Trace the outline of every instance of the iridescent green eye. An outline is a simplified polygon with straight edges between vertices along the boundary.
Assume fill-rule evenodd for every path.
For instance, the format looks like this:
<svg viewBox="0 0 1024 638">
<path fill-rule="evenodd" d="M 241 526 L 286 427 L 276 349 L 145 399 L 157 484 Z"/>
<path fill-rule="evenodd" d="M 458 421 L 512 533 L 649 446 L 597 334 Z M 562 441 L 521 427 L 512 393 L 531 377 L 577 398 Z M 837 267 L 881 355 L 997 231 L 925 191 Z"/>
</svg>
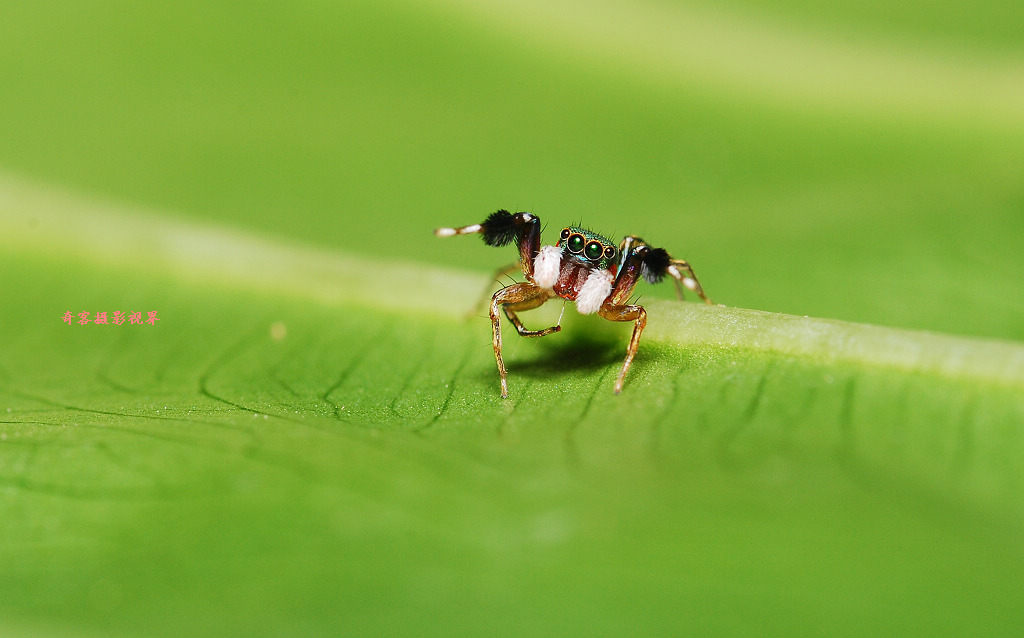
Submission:
<svg viewBox="0 0 1024 638">
<path fill-rule="evenodd" d="M 563 241 L 567 239 L 570 236 L 571 232 L 569 228 L 564 228 L 561 232 L 560 236 Z"/>
<path fill-rule="evenodd" d="M 573 234 L 567 239 L 566 245 L 570 252 L 577 254 L 581 253 L 583 251 L 585 242 L 584 237 L 580 234 Z"/>
<path fill-rule="evenodd" d="M 604 249 L 601 243 L 597 241 L 592 241 L 586 244 L 585 251 L 584 253 L 587 259 L 594 261 L 600 259 L 603 253 Z"/>
<path fill-rule="evenodd" d="M 615 247 L 611 246 L 606 246 L 604 249 L 604 257 L 610 260 L 615 259 L 616 251 Z"/>
</svg>

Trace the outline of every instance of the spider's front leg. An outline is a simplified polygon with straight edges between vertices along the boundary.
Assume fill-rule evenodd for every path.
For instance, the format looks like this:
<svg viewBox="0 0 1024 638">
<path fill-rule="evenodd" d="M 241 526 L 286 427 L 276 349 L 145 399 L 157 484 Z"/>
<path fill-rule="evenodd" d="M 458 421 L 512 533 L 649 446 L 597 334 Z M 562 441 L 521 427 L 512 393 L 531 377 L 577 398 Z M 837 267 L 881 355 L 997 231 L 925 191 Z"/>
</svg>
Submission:
<svg viewBox="0 0 1024 638">
<path fill-rule="evenodd" d="M 691 266 L 687 261 L 672 258 L 665 249 L 652 247 L 638 237 L 628 235 L 620 245 L 622 263 L 615 281 L 611 298 L 614 303 L 621 304 L 625 302 L 641 276 L 651 284 L 659 283 L 667 275 L 671 277 L 676 286 L 678 297 L 682 299 L 682 288 L 685 287 L 694 292 L 707 304 L 713 303 L 705 294 Z"/>
<path fill-rule="evenodd" d="M 526 310 L 536 308 L 554 296 L 551 290 L 543 289 L 530 282 L 525 282 L 503 288 L 494 294 L 491 301 L 489 313 L 492 325 L 492 342 L 500 377 L 501 393 L 502 398 L 507 398 L 508 394 L 507 379 L 507 372 L 502 355 L 502 344 L 499 309 L 502 309 L 521 335 L 531 337 L 544 336 L 560 330 L 559 325 L 536 331 L 527 330 L 515 313 L 516 310 Z"/>
<path fill-rule="evenodd" d="M 626 357 L 615 384 L 614 389 L 615 394 L 621 393 L 625 378 L 637 351 L 640 337 L 646 325 L 647 319 L 647 314 L 644 308 L 638 305 L 618 305 L 606 301 L 598 311 L 599 316 L 612 321 L 631 321 L 635 322 Z"/>
<path fill-rule="evenodd" d="M 555 296 L 552 291 L 540 289 L 544 294 L 539 293 L 520 302 L 508 303 L 503 306 L 504 313 L 517 330 L 520 336 L 529 337 L 539 337 L 548 335 L 561 330 L 560 323 L 561 317 L 556 325 L 540 330 L 531 330 L 527 329 L 517 315 L 516 312 L 537 308 L 547 301 Z"/>
<path fill-rule="evenodd" d="M 520 267 L 527 279 L 532 279 L 535 259 L 540 249 L 540 233 L 541 229 L 539 217 L 525 212 L 511 213 L 507 210 L 501 209 L 490 215 L 481 223 L 455 228 L 438 228 L 433 232 L 440 237 L 469 234 L 480 234 L 487 245 L 500 247 L 515 242 L 520 254 Z"/>
<path fill-rule="evenodd" d="M 705 295 L 691 267 L 686 261 L 673 259 L 664 249 L 651 247 L 638 237 L 630 236 L 625 238 L 620 246 L 621 263 L 610 294 L 598 312 L 604 318 L 613 321 L 634 321 L 635 325 L 624 362 L 617 379 L 614 390 L 616 394 L 621 392 L 625 377 L 637 352 L 640 337 L 646 325 L 646 311 L 642 306 L 626 304 L 633 289 L 641 277 L 652 283 L 658 283 L 666 274 L 673 278 L 681 295 L 680 284 L 693 291 L 708 304 L 713 303 Z"/>
<path fill-rule="evenodd" d="M 688 262 L 684 260 L 669 259 L 669 266 L 664 271 L 671 276 L 675 284 L 678 298 L 682 301 L 683 297 L 682 288 L 685 287 L 694 292 L 707 304 L 714 304 L 705 294 L 692 268 Z"/>
</svg>

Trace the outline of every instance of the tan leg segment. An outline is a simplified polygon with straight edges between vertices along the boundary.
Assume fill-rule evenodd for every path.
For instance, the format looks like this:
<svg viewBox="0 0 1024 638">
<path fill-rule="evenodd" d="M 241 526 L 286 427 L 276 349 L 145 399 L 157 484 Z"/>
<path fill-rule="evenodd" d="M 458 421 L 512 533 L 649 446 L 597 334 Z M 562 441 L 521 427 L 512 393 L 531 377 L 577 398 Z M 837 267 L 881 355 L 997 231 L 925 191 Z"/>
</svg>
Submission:
<svg viewBox="0 0 1024 638">
<path fill-rule="evenodd" d="M 515 326 L 520 336 L 529 337 L 536 337 L 545 336 L 561 330 L 560 325 L 556 325 L 540 330 L 527 330 L 516 314 L 516 311 L 523 311 L 533 309 L 542 305 L 547 301 L 555 296 L 553 292 L 546 290 L 542 290 L 544 294 L 540 294 L 536 296 L 517 303 L 506 304 L 503 309 L 510 322 Z"/>
<path fill-rule="evenodd" d="M 641 334 L 646 325 L 647 317 L 645 309 L 638 305 L 615 305 L 606 303 L 599 309 L 598 314 L 604 318 L 613 321 L 636 321 L 630 341 L 626 357 L 615 384 L 614 391 L 617 395 L 621 392 L 625 378 L 637 351 Z"/>
<path fill-rule="evenodd" d="M 492 279 L 484 289 L 478 301 L 467 315 L 467 317 L 472 317 L 487 307 L 488 300 L 492 294 L 491 291 L 495 284 L 502 284 L 502 278 L 514 272 L 520 272 L 520 262 L 515 262 L 504 267 L 497 269 L 493 275 Z"/>
<path fill-rule="evenodd" d="M 705 294 L 692 268 L 688 262 L 684 260 L 671 260 L 668 272 L 673 278 L 676 286 L 678 299 L 683 299 L 682 287 L 684 286 L 697 294 L 705 303 L 709 304 L 713 303 Z"/>
<path fill-rule="evenodd" d="M 551 298 L 552 294 L 550 290 L 540 288 L 530 282 L 524 282 L 504 288 L 495 293 L 491 300 L 489 313 L 492 325 L 492 341 L 500 378 L 501 392 L 502 399 L 508 397 L 507 379 L 507 373 L 502 356 L 502 346 L 499 309 L 504 309 L 509 318 L 517 328 L 520 333 L 526 336 L 542 336 L 561 329 L 557 326 L 539 331 L 527 331 L 514 313 L 509 310 L 508 306 L 521 310 L 535 308 Z"/>
</svg>

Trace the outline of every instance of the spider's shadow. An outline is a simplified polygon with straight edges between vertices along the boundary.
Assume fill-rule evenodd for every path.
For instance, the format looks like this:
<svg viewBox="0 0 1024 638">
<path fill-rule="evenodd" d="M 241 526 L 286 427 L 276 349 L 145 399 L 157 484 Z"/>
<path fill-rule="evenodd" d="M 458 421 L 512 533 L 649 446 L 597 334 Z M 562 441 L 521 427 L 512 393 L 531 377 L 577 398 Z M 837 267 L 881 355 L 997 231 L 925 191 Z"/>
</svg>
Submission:
<svg viewBox="0 0 1024 638">
<path fill-rule="evenodd" d="M 514 359 L 507 362 L 510 372 L 545 378 L 563 375 L 568 371 L 595 371 L 620 362 L 625 356 L 627 344 L 614 331 L 570 329 L 553 335 L 531 339 L 537 342 L 538 347 L 529 349 L 533 352 L 520 351 Z M 516 338 L 521 338 L 512 331 Z"/>
</svg>

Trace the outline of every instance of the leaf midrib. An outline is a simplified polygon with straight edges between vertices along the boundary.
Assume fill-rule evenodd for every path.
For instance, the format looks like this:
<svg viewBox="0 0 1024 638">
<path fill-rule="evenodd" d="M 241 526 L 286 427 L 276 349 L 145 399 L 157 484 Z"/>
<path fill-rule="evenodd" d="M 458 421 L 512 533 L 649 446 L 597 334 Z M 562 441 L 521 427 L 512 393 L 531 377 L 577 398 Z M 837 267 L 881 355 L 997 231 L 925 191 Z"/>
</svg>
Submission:
<svg viewBox="0 0 1024 638">
<path fill-rule="evenodd" d="M 115 267 L 125 263 L 196 286 L 219 285 L 252 292 L 297 297 L 332 306 L 352 305 L 406 314 L 410 309 L 451 320 L 464 319 L 477 302 L 486 279 L 474 273 L 396 260 L 376 261 L 224 227 L 194 224 L 148 210 L 112 206 L 0 174 L 0 228 L 10 249 L 29 258 L 70 257 L 98 266 Z M 702 347 L 735 349 L 807 358 L 823 364 L 848 363 L 928 373 L 1024 390 L 1024 344 L 1000 340 L 966 337 L 729 307 L 654 300 L 644 303 L 651 317 L 643 339 L 684 348 Z"/>
</svg>

